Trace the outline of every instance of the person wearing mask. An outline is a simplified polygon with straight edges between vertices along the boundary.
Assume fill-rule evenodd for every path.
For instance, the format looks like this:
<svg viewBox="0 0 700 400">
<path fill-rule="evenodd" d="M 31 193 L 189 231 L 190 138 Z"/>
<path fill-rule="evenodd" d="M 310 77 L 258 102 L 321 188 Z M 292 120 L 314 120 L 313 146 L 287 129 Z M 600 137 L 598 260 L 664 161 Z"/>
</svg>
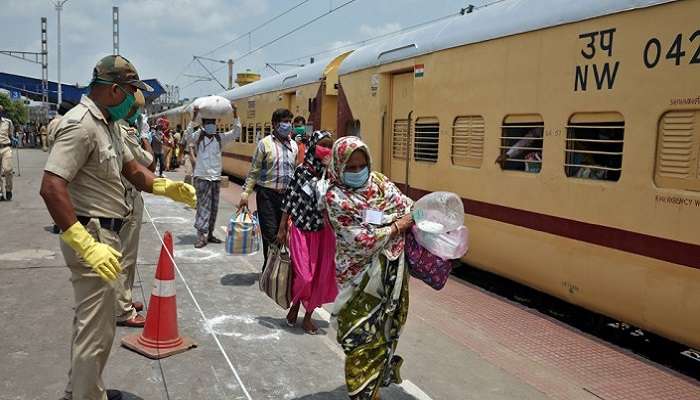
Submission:
<svg viewBox="0 0 700 400">
<path fill-rule="evenodd" d="M 257 211 L 262 235 L 264 260 L 262 270 L 266 265 L 269 244 L 275 242 L 282 216 L 282 203 L 285 191 L 294 173 L 298 148 L 296 142 L 289 137 L 292 131 L 292 113 L 286 109 L 278 109 L 272 113 L 272 134 L 261 139 L 257 145 L 240 199 L 238 207 L 243 208 L 248 206 L 248 199 L 253 190 L 257 192 L 256 197 Z"/>
<path fill-rule="evenodd" d="M 202 127 L 194 130 L 194 125 L 200 110 L 195 106 L 193 110 L 193 120 L 189 123 L 186 133 L 188 140 L 194 146 L 194 164 L 193 180 L 197 193 L 197 202 L 195 222 L 194 226 L 198 233 L 198 238 L 194 246 L 196 248 L 202 248 L 208 243 L 221 244 L 221 240 L 214 236 L 219 205 L 221 177 L 222 171 L 222 153 L 224 146 L 231 142 L 240 136 L 242 130 L 236 107 L 232 104 L 234 123 L 233 130 L 220 134 L 216 132 L 216 120 L 202 118 Z"/>
<path fill-rule="evenodd" d="M 287 188 L 282 206 L 283 214 L 277 236 L 277 243 L 288 243 L 293 268 L 292 305 L 287 316 L 288 326 L 295 326 L 301 303 L 305 310 L 303 325 L 304 332 L 314 335 L 319 331 L 312 321 L 313 310 L 324 304 L 333 302 L 337 294 L 337 287 L 335 281 L 335 235 L 325 215 L 325 210 L 320 207 L 315 185 L 323 176 L 329 161 L 333 142 L 330 131 L 316 131 L 310 136 L 304 163 L 296 167 L 292 180 Z M 292 222 L 288 228 L 288 220 Z"/>
<path fill-rule="evenodd" d="M 163 177 L 163 173 L 165 168 L 163 150 L 163 141 L 164 141 L 162 129 L 161 125 L 156 125 L 155 129 L 151 133 L 151 146 L 153 151 L 155 162 L 158 168 L 158 173 L 159 177 Z"/>
<path fill-rule="evenodd" d="M 306 137 L 306 121 L 303 116 L 296 116 L 293 121 L 294 129 L 293 133 L 295 142 L 297 143 L 298 149 L 297 157 L 296 162 L 298 166 L 304 163 L 306 151 L 306 148 L 308 141 Z"/>
<path fill-rule="evenodd" d="M 347 389 L 351 400 L 379 399 L 379 387 L 401 382 L 400 370 L 403 360 L 395 354 L 400 334 L 407 318 L 409 274 L 404 259 L 404 234 L 413 224 L 411 213 L 412 203 L 387 177 L 377 172 L 371 172 L 372 164 L 368 148 L 358 137 L 349 136 L 339 139 L 334 145 L 329 171 L 332 183 L 326 194 L 328 215 L 336 237 L 336 278 L 341 289 L 332 312 L 338 323 L 337 339 L 346 354 L 345 369 Z"/>
<path fill-rule="evenodd" d="M 54 222 L 61 228 L 61 252 L 70 271 L 75 302 L 70 360 L 69 382 L 66 387 L 65 399 L 110 400 L 122 398 L 120 391 L 105 391 L 102 375 L 115 335 L 115 281 L 121 271 L 122 244 L 118 233 L 130 211 L 125 199 L 125 188 L 121 178 L 123 176 L 139 190 L 170 198 L 194 207 L 196 200 L 194 188 L 183 183 L 155 177 L 152 172 L 137 162 L 123 140 L 115 122 L 126 117 L 135 100 L 136 89 L 153 91 L 148 85 L 141 81 L 133 65 L 121 55 L 111 55 L 100 59 L 94 68 L 88 94 L 53 127 L 54 142 L 44 169 L 40 193 Z"/>
<path fill-rule="evenodd" d="M 122 271 L 119 275 L 117 288 L 115 310 L 116 321 L 118 326 L 141 327 L 145 326 L 145 317 L 139 313 L 144 307 L 142 302 L 134 302 L 132 294 L 136 271 L 141 226 L 143 217 L 144 203 L 141 192 L 122 175 L 122 182 L 125 187 L 126 192 L 125 198 L 131 212 L 119 233 L 123 248 Z M 124 121 L 120 121 L 119 127 L 124 142 L 137 162 L 151 171 L 155 170 L 154 160 L 148 141 L 140 139 L 139 128 L 142 123 L 142 117 L 140 111 L 145 105 L 145 99 L 141 91 L 137 90 L 135 94 L 135 102 Z"/>
<path fill-rule="evenodd" d="M 0 182 L 0 201 L 8 200 L 8 201 L 12 200 L 13 180 L 13 168 L 12 145 L 11 139 L 15 133 L 13 122 L 8 118 L 4 107 L 0 105 L 0 180 L 4 182 Z"/>
</svg>

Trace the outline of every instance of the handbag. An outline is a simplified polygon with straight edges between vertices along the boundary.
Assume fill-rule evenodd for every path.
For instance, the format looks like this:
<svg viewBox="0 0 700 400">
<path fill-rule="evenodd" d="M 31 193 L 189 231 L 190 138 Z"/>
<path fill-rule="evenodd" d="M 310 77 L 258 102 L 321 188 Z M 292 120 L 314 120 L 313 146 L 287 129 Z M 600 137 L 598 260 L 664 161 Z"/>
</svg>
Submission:
<svg viewBox="0 0 700 400">
<path fill-rule="evenodd" d="M 235 255 L 250 255 L 259 251 L 261 246 L 261 234 L 257 217 L 255 214 L 251 214 L 247 208 L 243 208 L 236 211 L 230 220 L 228 225 L 225 249 L 228 254 Z"/>
<path fill-rule="evenodd" d="M 454 260 L 445 260 L 431 253 L 417 242 L 412 230 L 406 231 L 405 242 L 405 255 L 410 275 L 421 280 L 435 290 L 439 290 L 444 287 L 454 266 Z"/>
<path fill-rule="evenodd" d="M 286 246 L 279 246 L 276 244 L 270 244 L 268 251 L 268 258 L 263 272 L 259 280 L 259 288 L 270 298 L 275 301 L 278 305 L 284 309 L 290 308 L 292 297 L 292 283 L 293 275 L 290 257 Z"/>
</svg>

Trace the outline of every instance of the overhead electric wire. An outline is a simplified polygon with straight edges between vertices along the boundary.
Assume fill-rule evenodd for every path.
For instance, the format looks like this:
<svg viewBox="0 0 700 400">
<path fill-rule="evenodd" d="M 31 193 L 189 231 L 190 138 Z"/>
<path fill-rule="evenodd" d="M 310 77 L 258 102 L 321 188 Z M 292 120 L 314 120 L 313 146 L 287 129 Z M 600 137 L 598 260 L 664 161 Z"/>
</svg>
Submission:
<svg viewBox="0 0 700 400">
<path fill-rule="evenodd" d="M 301 6 L 307 3 L 312 0 L 304 0 L 294 6 L 271 18 L 258 25 L 247 32 L 238 36 L 231 40 L 221 45 L 206 53 L 202 54 L 202 56 L 206 56 L 212 54 L 220 49 L 229 45 L 243 38 L 248 36 L 254 32 L 266 26 L 271 23 Z"/>
<path fill-rule="evenodd" d="M 336 7 L 332 8 L 328 11 L 322 14 L 315 17 L 310 20 L 275 38 L 253 49 L 239 57 L 237 57 L 236 61 L 239 61 L 257 52 L 262 49 L 271 45 L 284 38 L 285 38 L 298 31 L 327 16 L 344 7 L 353 3 L 358 0 L 349 0 Z M 227 67 L 222 67 L 212 72 L 216 73 L 222 70 Z"/>
<path fill-rule="evenodd" d="M 345 48 L 364 44 L 381 39 L 412 30 L 458 15 L 460 13 L 450 13 L 450 14 L 427 21 L 404 28 L 398 30 L 368 38 L 361 41 L 354 42 L 344 45 L 326 49 L 318 52 L 279 62 L 282 63 L 289 63 L 297 60 L 306 59 L 310 57 L 324 54 Z"/>
<path fill-rule="evenodd" d="M 390 32 L 365 39 L 360 41 L 349 43 L 345 45 L 330 48 L 314 53 L 279 62 L 282 63 L 288 63 L 299 60 L 306 59 L 313 56 L 316 56 L 328 53 L 341 49 L 349 47 L 361 45 L 381 39 L 417 29 L 423 26 L 431 24 L 446 19 L 460 15 L 461 11 L 459 12 L 455 12 L 427 21 L 404 28 Z M 496 1 L 478 6 L 474 7 L 474 10 L 485 8 L 502 2 L 508 1 L 510 0 L 496 0 Z"/>
<path fill-rule="evenodd" d="M 270 23 L 289 13 L 294 10 L 303 5 L 307 3 L 312 0 L 304 0 L 292 7 L 273 17 L 256 26 L 250 30 L 245 33 L 240 35 L 233 39 L 201 55 L 204 56 L 210 55 L 224 47 L 225 47 L 245 37 L 250 35 L 254 32 L 266 26 Z M 181 70 L 173 81 L 175 84 L 180 78 L 188 69 L 193 63 L 195 59 L 193 59 Z M 186 86 L 189 87 L 190 85 Z"/>
</svg>

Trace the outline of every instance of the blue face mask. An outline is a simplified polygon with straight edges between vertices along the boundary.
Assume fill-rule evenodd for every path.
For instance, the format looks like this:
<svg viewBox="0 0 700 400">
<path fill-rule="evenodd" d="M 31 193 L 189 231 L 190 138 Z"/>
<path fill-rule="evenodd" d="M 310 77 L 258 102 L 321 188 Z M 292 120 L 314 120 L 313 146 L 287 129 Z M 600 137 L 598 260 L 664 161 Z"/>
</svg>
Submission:
<svg viewBox="0 0 700 400">
<path fill-rule="evenodd" d="M 214 134 L 216 131 L 216 125 L 214 124 L 205 124 L 204 127 L 203 126 L 205 132 L 210 135 Z"/>
<path fill-rule="evenodd" d="M 276 133 L 278 138 L 283 139 L 288 139 L 291 131 L 292 131 L 293 126 L 291 123 L 287 122 L 282 122 L 277 126 Z"/>
<path fill-rule="evenodd" d="M 342 178 L 344 183 L 348 186 L 355 189 L 359 188 L 365 185 L 369 177 L 369 171 L 368 167 L 364 167 L 363 169 L 357 172 L 343 172 L 343 176 Z"/>
</svg>

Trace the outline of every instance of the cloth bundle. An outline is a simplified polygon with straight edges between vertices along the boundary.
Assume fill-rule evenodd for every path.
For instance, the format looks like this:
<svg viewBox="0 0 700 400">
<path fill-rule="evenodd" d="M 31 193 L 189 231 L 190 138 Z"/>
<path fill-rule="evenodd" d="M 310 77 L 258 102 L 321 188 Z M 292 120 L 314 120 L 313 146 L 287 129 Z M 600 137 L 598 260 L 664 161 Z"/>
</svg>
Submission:
<svg viewBox="0 0 700 400">
<path fill-rule="evenodd" d="M 188 112 L 192 115 L 196 106 L 199 110 L 196 123 L 201 123 L 201 119 L 215 119 L 224 118 L 232 114 L 232 107 L 230 101 L 223 97 L 215 95 L 197 98 L 188 108 Z"/>
</svg>

